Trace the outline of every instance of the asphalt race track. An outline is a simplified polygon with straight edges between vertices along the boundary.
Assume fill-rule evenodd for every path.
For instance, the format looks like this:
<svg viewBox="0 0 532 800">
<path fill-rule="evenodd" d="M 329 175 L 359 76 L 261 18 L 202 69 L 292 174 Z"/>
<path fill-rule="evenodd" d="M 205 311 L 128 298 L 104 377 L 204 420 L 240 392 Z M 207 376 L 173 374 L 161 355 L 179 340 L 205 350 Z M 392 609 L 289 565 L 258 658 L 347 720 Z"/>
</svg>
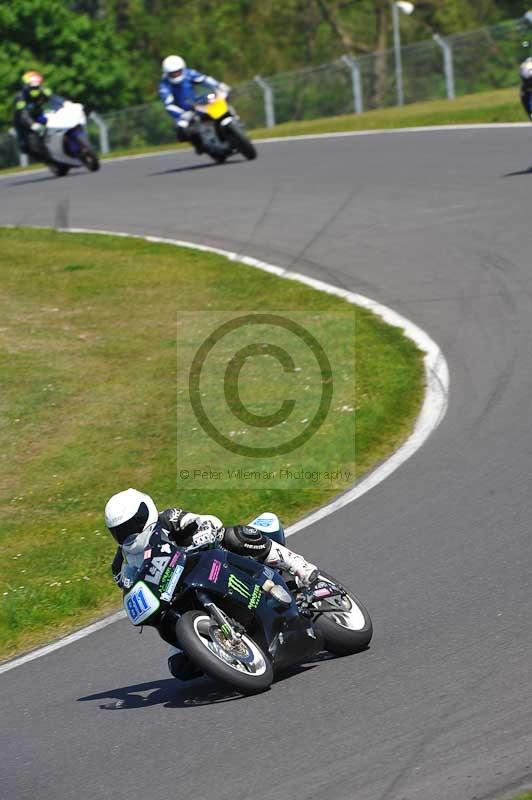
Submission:
<svg viewBox="0 0 532 800">
<path fill-rule="evenodd" d="M 77 173 L 60 180 L 43 173 L 11 175 L 0 180 L 0 222 L 94 228 L 179 238 L 239 251 L 362 293 L 390 306 L 423 328 L 442 348 L 450 367 L 451 391 L 448 416 L 419 452 L 379 486 L 323 522 L 293 536 L 291 544 L 357 591 L 372 613 L 376 633 L 370 650 L 357 656 L 311 663 L 258 696 L 242 700 L 201 679 L 182 689 L 166 672 L 165 648 L 152 630 L 139 635 L 125 620 L 1 676 L 2 796 L 14 800 L 124 799 L 277 800 L 499 800 L 532 783 L 532 545 L 530 529 L 532 453 L 532 260 L 531 256 L 532 128 L 423 132 L 262 144 L 257 161 L 211 166 L 191 152 L 104 163 L 100 174 Z"/>
</svg>

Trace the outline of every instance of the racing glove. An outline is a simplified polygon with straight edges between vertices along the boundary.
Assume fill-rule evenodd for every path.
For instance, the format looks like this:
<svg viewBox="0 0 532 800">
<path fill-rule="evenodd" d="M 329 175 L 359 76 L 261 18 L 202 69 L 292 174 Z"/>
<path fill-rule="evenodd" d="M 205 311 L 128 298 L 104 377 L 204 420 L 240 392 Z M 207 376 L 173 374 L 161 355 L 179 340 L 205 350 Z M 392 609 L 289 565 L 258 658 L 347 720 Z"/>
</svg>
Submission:
<svg viewBox="0 0 532 800">
<path fill-rule="evenodd" d="M 46 126 L 42 123 L 34 122 L 31 126 L 31 130 L 35 133 L 40 136 L 44 135 L 46 130 Z"/>
<path fill-rule="evenodd" d="M 217 543 L 223 536 L 223 528 L 221 528 L 210 519 L 205 519 L 199 523 L 197 532 L 192 537 L 192 542 L 194 546 L 211 546 Z"/>
</svg>

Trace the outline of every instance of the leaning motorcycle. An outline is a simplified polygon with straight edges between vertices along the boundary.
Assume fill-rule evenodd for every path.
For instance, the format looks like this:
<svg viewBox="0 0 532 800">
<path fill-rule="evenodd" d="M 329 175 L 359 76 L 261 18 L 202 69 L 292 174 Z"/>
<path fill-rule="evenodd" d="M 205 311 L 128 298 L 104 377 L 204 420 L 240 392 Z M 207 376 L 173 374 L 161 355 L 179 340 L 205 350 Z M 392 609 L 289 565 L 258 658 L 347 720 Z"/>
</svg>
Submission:
<svg viewBox="0 0 532 800">
<path fill-rule="evenodd" d="M 45 113 L 47 121 L 44 142 L 47 151 L 51 160 L 49 166 L 52 172 L 59 177 L 66 175 L 71 168 L 84 166 L 90 171 L 97 171 L 100 165 L 98 157 L 90 145 L 86 129 L 87 119 L 83 105 L 79 103 L 75 103 L 54 95 L 45 109 Z"/>
<path fill-rule="evenodd" d="M 255 159 L 257 155 L 256 149 L 245 133 L 240 120 L 235 110 L 227 101 L 228 93 L 219 89 L 197 98 L 194 107 L 194 119 L 192 124 L 194 132 L 199 135 L 205 152 L 209 155 L 218 163 L 222 163 L 232 154 L 239 153 L 249 160 Z"/>
<path fill-rule="evenodd" d="M 168 641 L 173 637 L 194 664 L 210 677 L 226 684 L 248 696 L 269 689 L 276 673 L 309 659 L 324 649 L 341 656 L 357 653 L 367 648 L 372 636 L 372 622 L 363 604 L 332 577 L 321 571 L 310 587 L 302 586 L 292 575 L 270 568 L 255 560 L 218 547 L 195 546 L 180 548 L 155 531 L 145 549 L 142 567 L 124 581 L 124 607 L 132 625 L 151 625 L 163 630 Z M 252 524 L 283 545 L 284 533 L 273 513 L 255 519 Z"/>
</svg>

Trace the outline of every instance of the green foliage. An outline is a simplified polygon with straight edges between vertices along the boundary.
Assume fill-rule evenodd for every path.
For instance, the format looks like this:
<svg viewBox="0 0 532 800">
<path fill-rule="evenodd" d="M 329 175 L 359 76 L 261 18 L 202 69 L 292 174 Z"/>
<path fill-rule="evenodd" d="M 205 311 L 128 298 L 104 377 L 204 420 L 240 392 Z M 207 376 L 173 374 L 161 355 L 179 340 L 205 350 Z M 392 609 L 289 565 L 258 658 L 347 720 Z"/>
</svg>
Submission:
<svg viewBox="0 0 532 800">
<path fill-rule="evenodd" d="M 130 104 L 140 99 L 140 94 L 131 78 L 125 45 L 104 20 L 93 20 L 88 16 L 70 11 L 62 0 L 17 0 L 17 2 L 0 4 L 0 120 L 3 128 L 11 122 L 13 96 L 19 88 L 21 74 L 28 69 L 36 69 L 43 72 L 47 82 L 54 91 L 80 101 L 89 107 L 103 111 Z"/>
</svg>

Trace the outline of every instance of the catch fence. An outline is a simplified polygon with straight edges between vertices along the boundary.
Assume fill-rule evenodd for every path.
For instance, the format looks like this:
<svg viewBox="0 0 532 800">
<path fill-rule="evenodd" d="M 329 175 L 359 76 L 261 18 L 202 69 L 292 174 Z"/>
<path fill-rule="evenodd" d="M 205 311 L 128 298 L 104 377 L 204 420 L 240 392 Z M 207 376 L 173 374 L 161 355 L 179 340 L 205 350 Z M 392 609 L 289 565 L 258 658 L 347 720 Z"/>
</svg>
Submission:
<svg viewBox="0 0 532 800">
<path fill-rule="evenodd" d="M 401 76 L 398 85 L 397 54 L 393 49 L 357 57 L 344 56 L 334 62 L 267 77 L 256 76 L 254 80 L 235 85 L 232 90 L 231 99 L 246 126 L 251 130 L 291 121 L 316 119 L 394 106 L 401 102 L 410 103 L 453 97 L 486 90 L 518 85 L 518 64 L 530 53 L 528 35 L 532 39 L 531 25 L 523 18 L 443 38 L 436 34 L 430 39 L 400 48 Z M 172 123 L 159 100 L 144 105 L 95 116 L 89 123 L 90 138 L 102 152 L 173 143 L 175 139 Z M 18 164 L 20 159 L 13 134 L 0 135 L 0 168 Z"/>
</svg>

